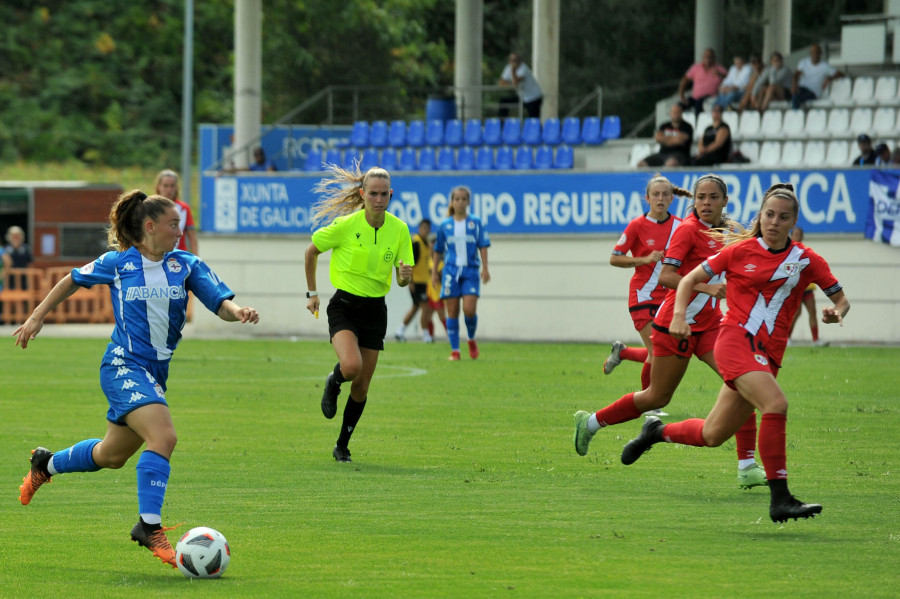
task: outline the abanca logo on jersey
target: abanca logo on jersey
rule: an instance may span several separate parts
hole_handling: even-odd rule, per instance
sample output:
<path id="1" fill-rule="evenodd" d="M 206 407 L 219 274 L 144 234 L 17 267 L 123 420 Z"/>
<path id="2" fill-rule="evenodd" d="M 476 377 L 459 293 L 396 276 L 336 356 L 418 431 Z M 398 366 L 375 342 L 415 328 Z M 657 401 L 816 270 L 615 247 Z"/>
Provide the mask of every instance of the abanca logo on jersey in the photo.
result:
<path id="1" fill-rule="evenodd" d="M 128 288 L 125 301 L 146 300 L 163 298 L 170 299 L 183 299 L 187 296 L 183 287 L 179 286 L 157 287 L 137 286 Z"/>

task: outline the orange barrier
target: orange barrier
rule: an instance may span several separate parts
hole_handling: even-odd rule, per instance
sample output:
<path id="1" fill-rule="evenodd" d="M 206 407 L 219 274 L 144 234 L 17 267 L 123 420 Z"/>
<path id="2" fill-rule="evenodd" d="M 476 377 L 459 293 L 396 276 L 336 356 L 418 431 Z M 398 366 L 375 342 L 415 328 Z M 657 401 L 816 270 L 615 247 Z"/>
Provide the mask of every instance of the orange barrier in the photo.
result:
<path id="1" fill-rule="evenodd" d="M 71 267 L 53 267 L 44 269 L 33 268 L 5 269 L 3 274 L 4 284 L 0 296 L 0 321 L 6 324 L 19 324 L 27 318 L 38 304 L 61 279 L 71 272 Z M 90 289 L 81 288 L 47 315 L 46 321 L 58 323 L 72 322 L 81 323 L 114 323 L 114 317 L 108 288 L 104 285 L 98 285 Z"/>

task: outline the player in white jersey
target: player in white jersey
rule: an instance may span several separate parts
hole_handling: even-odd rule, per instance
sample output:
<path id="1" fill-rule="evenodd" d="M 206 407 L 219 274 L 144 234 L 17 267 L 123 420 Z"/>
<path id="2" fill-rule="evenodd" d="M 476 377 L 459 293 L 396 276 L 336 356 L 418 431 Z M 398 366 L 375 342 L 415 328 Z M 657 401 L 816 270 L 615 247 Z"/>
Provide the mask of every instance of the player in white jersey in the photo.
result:
<path id="1" fill-rule="evenodd" d="M 451 349 L 450 361 L 460 360 L 459 341 L 459 315 L 461 298 L 468 339 L 469 356 L 475 360 L 480 354 L 475 338 L 478 319 L 476 312 L 481 283 L 487 284 L 490 280 L 487 255 L 490 239 L 480 218 L 467 214 L 472 192 L 465 186 L 457 186 L 451 192 L 448 217 L 439 225 L 433 251 L 432 283 L 441 288 L 441 296 L 447 308 L 447 328 Z M 442 274 L 436 267 L 443 261 Z"/>
<path id="2" fill-rule="evenodd" d="M 102 284 L 110 287 L 116 324 L 100 368 L 101 387 L 109 402 L 105 438 L 85 440 L 55 453 L 41 447 L 32 451 L 31 467 L 20 488 L 20 502 L 27 506 L 37 489 L 57 474 L 120 468 L 146 443 L 137 463 L 137 490 L 140 519 L 131 532 L 131 538 L 166 563 L 176 568 L 174 551 L 161 524 L 161 511 L 170 473 L 170 460 L 177 438 L 165 396 L 169 361 L 181 338 L 189 290 L 209 309 L 227 322 L 258 323 L 259 315 L 252 307 L 242 307 L 233 301 L 234 294 L 198 256 L 175 249 L 181 233 L 176 205 L 169 199 L 159 195 L 149 196 L 138 190 L 121 195 L 110 211 L 109 244 L 114 250 L 64 277 L 13 334 L 23 350 L 41 331 L 45 316 L 79 288 Z"/>

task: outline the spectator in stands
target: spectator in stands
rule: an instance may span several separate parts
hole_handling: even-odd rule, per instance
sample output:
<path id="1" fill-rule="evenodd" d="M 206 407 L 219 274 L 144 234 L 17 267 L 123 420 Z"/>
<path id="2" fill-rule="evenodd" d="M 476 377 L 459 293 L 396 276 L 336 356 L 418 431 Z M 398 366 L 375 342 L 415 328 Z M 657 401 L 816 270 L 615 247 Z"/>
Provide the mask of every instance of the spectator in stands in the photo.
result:
<path id="1" fill-rule="evenodd" d="M 253 151 L 253 162 L 248 166 L 248 170 L 253 171 L 262 172 L 267 171 L 271 172 L 278 171 L 273 161 L 267 161 L 266 155 L 264 149 L 258 145 Z"/>
<path id="2" fill-rule="evenodd" d="M 875 166 L 883 166 L 891 164 L 892 161 L 891 156 L 891 152 L 888 146 L 884 143 L 879 143 L 875 148 Z"/>
<path id="3" fill-rule="evenodd" d="M 708 98 L 717 94 L 720 84 L 727 74 L 723 66 L 717 63 L 715 53 L 712 48 L 707 48 L 703 53 L 701 61 L 692 65 L 687 71 L 680 81 L 678 92 L 683 110 L 693 108 L 696 115 L 703 111 L 703 102 Z M 693 83 L 690 98 L 685 95 L 689 81 Z"/>
<path id="4" fill-rule="evenodd" d="M 855 158 L 851 166 L 863 166 L 874 165 L 876 160 L 876 154 L 873 150 L 871 139 L 867 134 L 862 134 L 857 138 L 858 147 L 860 151 L 860 155 Z"/>
<path id="5" fill-rule="evenodd" d="M 30 247 L 25 241 L 25 234 L 23 229 L 18 226 L 12 226 L 7 230 L 5 238 L 8 243 L 2 252 L 2 264 L 4 270 L 12 268 L 26 268 L 30 266 L 33 260 L 33 256 Z M 18 288 L 23 289 L 27 288 L 27 278 L 23 275 L 18 282 L 16 279 L 20 277 L 15 277 L 10 280 L 10 289 Z"/>
<path id="6" fill-rule="evenodd" d="M 676 103 L 670 109 L 670 121 L 661 125 L 655 135 L 655 139 L 660 145 L 659 151 L 646 157 L 637 164 L 641 167 L 652 166 L 680 166 L 690 164 L 690 154 L 693 135 L 693 127 L 683 120 L 683 110 L 680 104 Z"/>
<path id="7" fill-rule="evenodd" d="M 515 88 L 517 94 L 510 94 L 501 101 L 501 107 L 499 111 L 499 117 L 509 116 L 509 103 L 518 103 L 518 97 L 521 96 L 526 117 L 540 118 L 543 95 L 542 90 L 528 66 L 522 62 L 520 55 L 513 51 L 509 56 L 509 61 L 502 72 L 498 84 L 503 87 L 510 87 Z"/>
<path id="8" fill-rule="evenodd" d="M 698 140 L 698 152 L 691 163 L 696 166 L 706 166 L 719 164 L 727 162 L 731 153 L 732 139 L 729 125 L 723 121 L 724 106 L 717 104 L 712 107 L 712 122 L 704 131 Z"/>
<path id="9" fill-rule="evenodd" d="M 806 102 L 820 97 L 827 88 L 831 81 L 844 76 L 842 72 L 838 70 L 822 59 L 822 50 L 818 44 L 812 44 L 810 48 L 810 56 L 801 60 L 793 76 L 792 95 L 791 99 L 793 108 L 798 109 Z"/>
<path id="10" fill-rule="evenodd" d="M 891 156 L 892 160 L 892 164 L 900 164 L 900 145 L 896 146 L 893 151 Z"/>
<path id="11" fill-rule="evenodd" d="M 739 113 L 748 107 L 758 108 L 758 102 L 762 85 L 761 75 L 765 71 L 766 67 L 757 54 L 751 54 L 750 59 L 751 75 L 745 90 L 736 109 Z"/>
<path id="12" fill-rule="evenodd" d="M 155 193 L 171 200 L 175 203 L 180 219 L 179 226 L 183 234 L 178 242 L 176 249 L 187 251 L 199 256 L 199 249 L 195 224 L 190 205 L 180 199 L 179 176 L 174 170 L 164 169 L 157 174 L 155 184 Z"/>
<path id="13" fill-rule="evenodd" d="M 733 58 L 733 64 L 729 69 L 727 75 L 719 87 L 719 93 L 714 104 L 727 108 L 733 104 L 739 104 L 746 90 L 753 72 L 751 65 L 746 62 L 744 57 L 736 54 Z"/>
<path id="14" fill-rule="evenodd" d="M 784 64 L 782 53 L 776 51 L 771 54 L 770 65 L 761 76 L 762 86 L 758 103 L 755 107 L 762 113 L 766 110 L 772 101 L 779 100 L 790 100 L 792 96 L 791 88 L 794 76 L 789 67 Z"/>

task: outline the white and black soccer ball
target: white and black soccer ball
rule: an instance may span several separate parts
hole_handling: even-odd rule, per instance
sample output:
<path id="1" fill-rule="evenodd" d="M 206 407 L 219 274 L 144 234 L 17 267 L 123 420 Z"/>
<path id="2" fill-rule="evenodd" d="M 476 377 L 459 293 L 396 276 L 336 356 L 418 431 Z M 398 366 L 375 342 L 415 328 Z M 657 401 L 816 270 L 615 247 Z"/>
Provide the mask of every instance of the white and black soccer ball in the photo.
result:
<path id="1" fill-rule="evenodd" d="M 188 578 L 218 578 L 225 572 L 230 560 L 230 548 L 226 539 L 220 532 L 208 527 L 195 527 L 184 534 L 175 547 L 177 568 Z"/>

